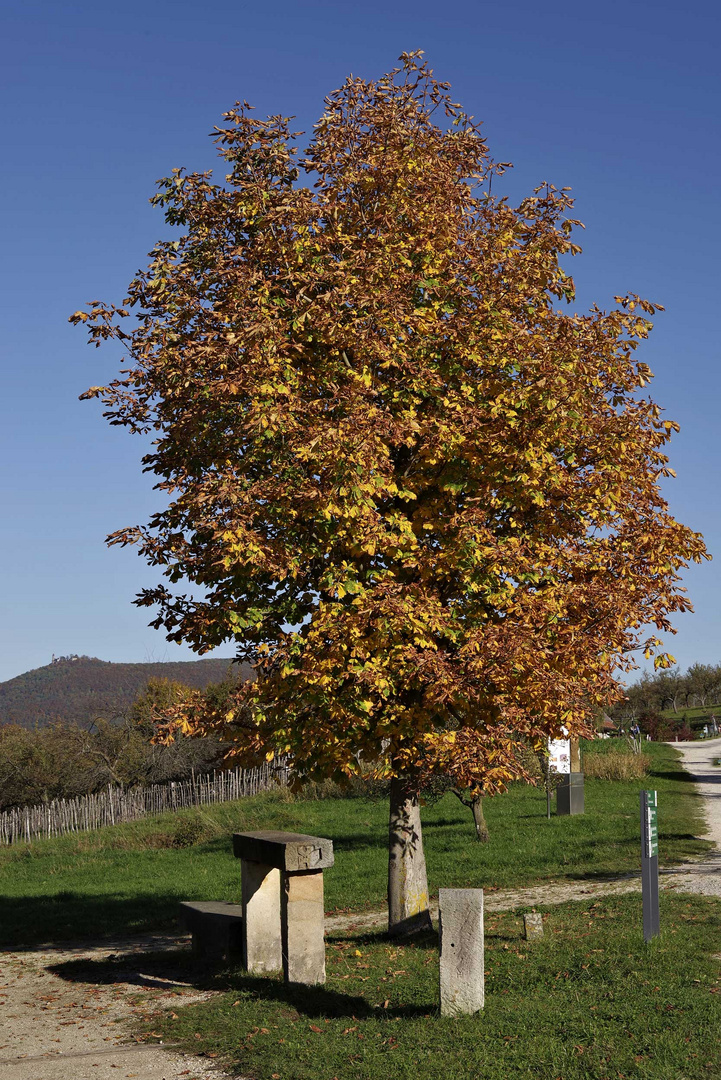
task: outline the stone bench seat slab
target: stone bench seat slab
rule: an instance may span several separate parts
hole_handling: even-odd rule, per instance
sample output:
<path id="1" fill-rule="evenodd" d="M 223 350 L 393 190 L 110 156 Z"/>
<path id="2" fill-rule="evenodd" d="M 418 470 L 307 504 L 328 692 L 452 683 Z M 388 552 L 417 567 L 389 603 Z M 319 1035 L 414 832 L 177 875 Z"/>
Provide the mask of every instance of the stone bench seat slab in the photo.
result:
<path id="1" fill-rule="evenodd" d="M 200 919 L 207 919 L 213 921 L 227 922 L 233 920 L 242 919 L 242 905 L 224 902 L 186 901 L 180 903 L 181 915 L 188 929 L 192 930 L 193 924 Z"/>
<path id="2" fill-rule="evenodd" d="M 236 833 L 233 837 L 234 856 L 243 860 L 258 863 L 290 873 L 314 870 L 322 870 L 333 866 L 334 861 L 332 841 L 330 839 L 288 832 L 263 831 L 251 833 Z"/>
<path id="3" fill-rule="evenodd" d="M 223 961 L 241 960 L 243 951 L 243 918 L 241 905 L 224 902 L 196 901 L 180 902 L 180 916 L 186 928 L 192 935 L 193 951 L 196 957 L 203 962 L 216 963 Z"/>

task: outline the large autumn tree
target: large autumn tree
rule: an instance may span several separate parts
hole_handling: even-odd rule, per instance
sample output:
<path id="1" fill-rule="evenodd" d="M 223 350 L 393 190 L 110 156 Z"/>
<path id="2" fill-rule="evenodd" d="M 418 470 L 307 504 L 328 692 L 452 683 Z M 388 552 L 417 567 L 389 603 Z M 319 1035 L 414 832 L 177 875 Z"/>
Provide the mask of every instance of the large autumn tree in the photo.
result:
<path id="1" fill-rule="evenodd" d="M 298 777 L 349 776 L 370 762 L 391 781 L 390 922 L 398 930 L 428 918 L 418 810 L 418 785 L 430 772 L 449 772 L 457 784 L 489 794 L 523 771 L 513 751 L 519 737 L 538 743 L 564 724 L 577 735 L 639 646 L 653 652 L 661 643 L 644 628 L 670 629 L 669 616 L 690 606 L 679 583 L 679 569 L 706 554 L 701 536 L 672 519 L 658 487 L 669 471 L 664 447 L 674 426 L 643 393 L 651 372 L 634 354 L 654 308 L 635 296 L 616 297 L 612 309 L 570 314 L 575 287 L 562 262 L 576 251 L 568 192 L 544 185 L 514 208 L 491 192 L 494 165 L 480 130 L 416 54 L 404 54 L 399 68 L 375 82 L 352 77 L 329 98 L 303 158 L 287 118 L 256 119 L 246 104 L 230 111 L 214 135 L 227 172 L 224 182 L 174 169 L 153 199 L 182 235 L 158 243 L 120 308 L 97 303 L 71 317 L 88 325 L 94 343 L 113 338 L 126 349 L 125 368 L 117 380 L 84 395 L 103 399 L 110 422 L 155 437 L 144 466 L 158 477 L 161 507 L 148 524 L 112 534 L 111 543 L 132 543 L 167 579 L 136 600 L 158 610 L 153 625 L 202 652 L 230 640 L 256 665 L 258 680 L 241 688 L 232 707 L 207 714 L 203 723 L 230 740 L 238 759 L 289 753 Z"/>

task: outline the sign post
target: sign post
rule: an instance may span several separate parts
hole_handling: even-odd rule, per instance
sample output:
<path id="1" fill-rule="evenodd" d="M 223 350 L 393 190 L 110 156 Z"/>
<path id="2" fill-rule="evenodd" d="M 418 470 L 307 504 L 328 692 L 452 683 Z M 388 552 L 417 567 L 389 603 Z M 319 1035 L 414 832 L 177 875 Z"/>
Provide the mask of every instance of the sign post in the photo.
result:
<path id="1" fill-rule="evenodd" d="M 658 854 L 657 791 L 641 791 L 640 796 L 642 851 L 642 887 L 643 909 L 643 927 L 644 939 L 647 943 L 660 932 Z"/>
<path id="2" fill-rule="evenodd" d="M 553 777 L 558 776 L 562 777 L 570 771 L 570 742 L 567 738 L 557 739 L 548 738 L 548 754 L 546 760 L 546 774 L 545 778 L 547 813 L 547 819 L 551 819 L 551 797 L 553 786 Z M 566 728 L 561 729 L 566 735 Z"/>
<path id="3" fill-rule="evenodd" d="M 580 755 L 578 741 L 573 742 L 567 737 L 560 739 L 549 739 L 549 768 L 560 777 L 556 791 L 557 800 L 556 811 L 558 816 L 584 814 L 584 802 L 583 773 L 573 770 L 574 758 L 580 767 Z M 567 729 L 563 728 L 564 736 L 568 735 Z"/>

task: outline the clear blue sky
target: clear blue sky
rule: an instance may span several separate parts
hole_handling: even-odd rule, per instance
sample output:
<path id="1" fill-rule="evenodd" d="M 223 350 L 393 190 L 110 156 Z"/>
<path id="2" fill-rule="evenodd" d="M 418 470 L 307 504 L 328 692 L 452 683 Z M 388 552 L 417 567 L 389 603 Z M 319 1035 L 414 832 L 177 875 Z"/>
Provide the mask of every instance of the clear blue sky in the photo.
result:
<path id="1" fill-rule="evenodd" d="M 656 374 L 651 393 L 683 427 L 671 450 L 678 477 L 666 491 L 675 514 L 706 535 L 711 552 L 721 554 L 718 292 L 719 288 L 719 7 L 708 1 L 551 5 L 521 0 L 432 4 L 425 0 L 247 3 L 132 0 L 119 4 L 72 0 L 32 3 L 5 4 L 0 62 L 3 168 L 0 332 L 2 505 L 0 524 L 2 632 L 0 680 L 49 662 L 51 654 L 84 653 L 115 661 L 179 659 L 191 655 L 146 626 L 148 613 L 132 606 L 133 595 L 154 576 L 131 550 L 105 549 L 107 532 L 146 519 L 157 500 L 139 468 L 140 444 L 103 422 L 97 403 L 80 403 L 77 394 L 113 375 L 120 357 L 115 347 L 92 351 L 66 317 L 93 298 L 117 300 L 163 227 L 160 213 L 147 205 L 156 180 L 175 166 L 204 169 L 215 165 L 207 134 L 236 99 L 247 98 L 261 113 L 295 114 L 306 130 L 322 111 L 322 99 L 351 72 L 373 78 L 392 67 L 401 51 L 422 48 L 438 75 L 452 83 L 455 98 L 484 123 L 493 157 L 516 164 L 505 185 L 513 199 L 545 180 L 575 189 L 577 215 L 587 226 L 574 267 L 580 309 L 630 289 L 666 306 L 644 356 Z M 683 618 L 669 647 L 682 663 L 720 661 L 721 561 L 690 571 L 687 581 L 697 613 Z"/>

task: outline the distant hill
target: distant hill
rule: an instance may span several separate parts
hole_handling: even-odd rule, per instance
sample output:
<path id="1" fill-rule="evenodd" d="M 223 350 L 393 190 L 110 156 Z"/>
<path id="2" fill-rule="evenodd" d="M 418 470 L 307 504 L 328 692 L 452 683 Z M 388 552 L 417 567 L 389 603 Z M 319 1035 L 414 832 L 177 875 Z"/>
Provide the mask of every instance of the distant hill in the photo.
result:
<path id="1" fill-rule="evenodd" d="M 45 666 L 0 683 L 0 724 L 12 723 L 31 728 L 59 720 L 76 722 L 85 725 L 101 715 L 111 719 L 126 710 L 145 687 L 150 678 L 166 678 L 196 688 L 204 689 L 208 685 L 222 682 L 229 673 L 248 679 L 251 669 L 246 665 L 235 665 L 230 658 L 160 663 L 113 663 L 89 657 L 62 657 Z"/>

